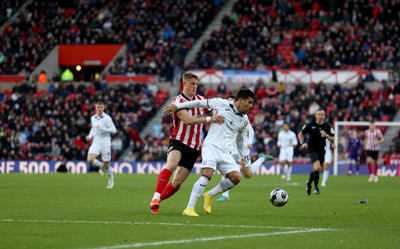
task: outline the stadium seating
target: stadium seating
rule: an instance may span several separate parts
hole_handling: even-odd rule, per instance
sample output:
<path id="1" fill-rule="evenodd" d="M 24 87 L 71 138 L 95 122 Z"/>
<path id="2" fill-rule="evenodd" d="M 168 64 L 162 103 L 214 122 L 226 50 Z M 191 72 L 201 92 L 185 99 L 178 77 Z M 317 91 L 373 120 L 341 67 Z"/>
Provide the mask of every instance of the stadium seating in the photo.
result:
<path id="1" fill-rule="evenodd" d="M 85 160 L 89 144 L 84 141 L 90 130 L 90 118 L 94 113 L 94 103 L 100 100 L 105 102 L 106 107 L 105 112 L 112 116 L 118 132 L 113 138 L 113 148 L 119 148 L 118 144 L 122 143 L 122 149 L 112 150 L 112 159 L 117 160 L 124 149 L 129 146 L 132 132 L 141 130 L 149 119 L 154 115 L 156 106 L 154 102 L 152 93 L 147 90 L 147 85 L 133 84 L 128 86 L 122 85 L 114 85 L 101 89 L 93 89 L 92 85 L 70 84 L 65 83 L 61 85 L 57 83 L 52 86 L 50 91 L 44 90 L 29 89 L 25 84 L 15 87 L 12 91 L 8 90 L 3 91 L 4 101 L 0 103 L 1 112 L 0 133 L 1 145 L 0 158 L 10 160 L 30 159 L 41 160 L 58 160 L 64 158 L 68 160 Z"/>
<path id="2" fill-rule="evenodd" d="M 0 64 L 0 74 L 26 75 L 33 71 L 36 67 L 57 44 L 98 44 L 127 43 L 128 51 L 126 57 L 120 58 L 111 69 L 110 73 L 121 74 L 129 73 L 142 74 L 157 74 L 169 80 L 172 79 L 173 67 L 182 65 L 183 57 L 208 24 L 218 12 L 224 1 L 191 1 L 184 3 L 178 0 L 168 1 L 132 1 L 128 0 L 114 1 L 70 1 L 57 0 L 53 1 L 31 1 L 28 5 L 25 12 L 20 14 L 17 21 L 5 27 L 1 37 L 0 44 L 10 44 L 0 48 L 5 57 L 3 63 Z M 7 1 L 11 7 L 11 1 Z M 192 13 L 196 13 L 195 19 Z"/>
<path id="3" fill-rule="evenodd" d="M 369 90 L 362 81 L 355 86 L 339 85 L 328 87 L 321 83 L 307 86 L 298 84 L 286 85 L 287 90 L 278 92 L 263 82 L 255 86 L 257 101 L 249 116 L 255 127 L 255 152 L 266 152 L 277 156 L 276 137 L 281 117 L 290 123 L 291 129 L 297 132 L 301 126 L 313 117 L 308 114 L 310 105 L 316 103 L 327 110 L 329 122 L 333 123 L 337 120 L 367 120 L 378 117 L 381 121 L 390 121 L 400 106 L 400 91 L 398 71 L 400 67 L 399 18 L 400 4 L 396 1 L 382 1 L 379 13 L 371 14 L 371 9 L 378 7 L 376 2 L 364 0 L 349 4 L 344 12 L 338 12 L 341 2 L 320 0 L 308 1 L 262 1 L 238 0 L 232 12 L 224 18 L 221 29 L 214 31 L 209 41 L 205 42 L 195 60 L 188 69 L 200 68 L 255 69 L 299 68 L 304 69 L 389 69 L 393 78 L 394 89 L 384 86 L 382 90 Z M 27 76 L 57 44 L 96 44 L 127 43 L 128 49 L 127 54 L 118 59 L 110 69 L 110 74 L 156 74 L 168 80 L 172 78 L 175 66 L 181 66 L 185 55 L 215 16 L 225 1 L 188 1 L 184 7 L 180 0 L 164 1 L 68 1 L 57 0 L 53 1 L 33 1 L 28 4 L 26 14 L 21 14 L 17 20 L 4 28 L 0 38 L 0 74 L 11 74 Z M 147 121 L 169 96 L 168 90 L 159 90 L 153 95 L 141 91 L 141 85 L 133 84 L 127 87 L 120 85 L 102 89 L 90 85 L 82 87 L 78 83 L 62 85 L 56 83 L 48 90 L 23 91 L 6 89 L 1 92 L 0 99 L 1 122 L 0 131 L 6 135 L 1 137 L 2 146 L 1 157 L 7 159 L 33 158 L 32 151 L 36 158 L 57 158 L 61 155 L 73 159 L 85 159 L 87 144 L 82 145 L 92 108 L 91 104 L 99 98 L 106 100 L 108 109 L 113 115 L 125 148 L 134 139 L 134 157 L 138 160 L 156 160 L 165 157 L 166 143 L 171 127 L 171 117 L 164 117 L 161 129 L 139 142 L 138 133 Z M 228 87 L 223 93 L 209 86 L 203 93 L 208 97 L 223 97 L 236 92 Z M 12 9 L 13 14 L 17 8 L 12 1 L 1 1 L 1 11 Z M 67 120 L 60 112 L 73 115 L 73 120 L 87 124 L 83 126 Z M 41 138 L 51 139 L 55 137 L 60 139 L 50 144 L 40 143 Z M 48 152 L 57 143 L 61 152 Z M 113 160 L 120 155 L 113 151 Z M 297 149 L 295 155 L 303 155 Z M 60 124 L 67 124 L 67 130 Z M 353 18 L 353 10 L 358 14 Z"/>

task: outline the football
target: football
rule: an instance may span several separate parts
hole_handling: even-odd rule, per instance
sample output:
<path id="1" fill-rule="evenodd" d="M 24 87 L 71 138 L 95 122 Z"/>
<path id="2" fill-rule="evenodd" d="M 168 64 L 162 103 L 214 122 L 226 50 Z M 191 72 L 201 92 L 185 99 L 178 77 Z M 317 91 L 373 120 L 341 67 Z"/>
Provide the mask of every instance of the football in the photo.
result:
<path id="1" fill-rule="evenodd" d="M 270 194 L 270 200 L 271 204 L 277 207 L 281 207 L 285 205 L 288 201 L 288 194 L 285 190 L 280 188 L 277 188 L 273 190 L 272 191 Z"/>

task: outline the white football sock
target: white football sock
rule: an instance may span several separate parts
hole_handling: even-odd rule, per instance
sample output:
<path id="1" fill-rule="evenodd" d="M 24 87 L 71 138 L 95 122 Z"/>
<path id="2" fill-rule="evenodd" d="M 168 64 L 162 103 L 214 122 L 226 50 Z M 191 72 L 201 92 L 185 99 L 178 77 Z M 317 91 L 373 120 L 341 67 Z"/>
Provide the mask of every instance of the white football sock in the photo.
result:
<path id="1" fill-rule="evenodd" d="M 288 170 L 288 166 L 286 163 L 283 168 L 284 168 L 284 174 L 287 175 Z"/>
<path id="2" fill-rule="evenodd" d="M 259 170 L 260 166 L 264 163 L 265 159 L 262 157 L 259 158 L 254 162 L 250 165 L 251 171 L 253 175 Z"/>
<path id="3" fill-rule="evenodd" d="M 208 192 L 208 195 L 212 197 L 222 192 L 224 192 L 234 187 L 235 185 L 230 179 L 226 178 L 226 179 L 221 180 L 217 186 L 216 186 Z"/>
<path id="4" fill-rule="evenodd" d="M 223 196 L 229 199 L 229 191 L 226 191 L 222 193 L 222 197 Z M 221 180 L 227 179 L 223 176 L 221 177 L 222 179 Z"/>
<path id="5" fill-rule="evenodd" d="M 287 173 L 287 180 L 290 180 L 291 178 L 292 170 L 292 166 L 290 166 L 289 168 L 288 166 Z"/>
<path id="6" fill-rule="evenodd" d="M 103 168 L 104 165 L 105 164 L 97 159 L 94 159 L 93 164 L 95 166 L 99 166 L 97 167 Z"/>
<path id="7" fill-rule="evenodd" d="M 203 193 L 207 184 L 208 184 L 209 180 L 207 177 L 203 176 L 201 176 L 196 182 L 193 186 L 189 201 L 187 206 L 186 209 L 190 208 L 194 208 L 196 204 L 198 199 Z"/>
<path id="8" fill-rule="evenodd" d="M 329 170 L 323 172 L 323 177 L 322 182 L 325 186 L 326 185 L 329 175 Z"/>
<path id="9" fill-rule="evenodd" d="M 107 168 L 109 169 L 104 168 L 104 170 L 107 175 L 110 182 L 113 182 L 114 180 L 113 175 L 113 171 L 111 167 Z"/>

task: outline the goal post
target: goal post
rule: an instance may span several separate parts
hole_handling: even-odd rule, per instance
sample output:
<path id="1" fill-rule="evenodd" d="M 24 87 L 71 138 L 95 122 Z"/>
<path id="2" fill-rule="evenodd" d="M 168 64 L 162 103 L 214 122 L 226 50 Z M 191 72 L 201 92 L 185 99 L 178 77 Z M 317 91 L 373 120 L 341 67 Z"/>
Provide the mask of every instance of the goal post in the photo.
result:
<path id="1" fill-rule="evenodd" d="M 336 175 L 338 174 L 339 160 L 339 132 L 340 127 L 347 126 L 368 127 L 370 123 L 369 121 L 336 121 L 334 125 L 335 132 L 334 141 L 335 146 L 334 151 L 334 163 L 333 174 Z M 376 127 L 393 127 L 395 126 L 400 127 L 400 122 L 375 122 Z"/>

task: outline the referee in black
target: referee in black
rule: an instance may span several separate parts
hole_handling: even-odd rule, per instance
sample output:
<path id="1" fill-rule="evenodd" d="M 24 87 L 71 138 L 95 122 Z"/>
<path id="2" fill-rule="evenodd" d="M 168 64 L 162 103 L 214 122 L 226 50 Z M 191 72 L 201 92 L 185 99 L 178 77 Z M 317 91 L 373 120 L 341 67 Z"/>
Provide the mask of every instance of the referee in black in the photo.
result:
<path id="1" fill-rule="evenodd" d="M 333 128 L 329 124 L 325 122 L 326 114 L 323 109 L 317 109 L 315 116 L 315 120 L 308 124 L 304 125 L 302 129 L 298 134 L 298 138 L 301 146 L 300 149 L 308 149 L 309 155 L 313 163 L 313 167 L 308 181 L 306 183 L 307 187 L 306 188 L 308 196 L 311 194 L 311 189 L 313 181 L 315 186 L 314 194 L 321 194 L 318 187 L 319 179 L 319 173 L 322 169 L 323 161 L 324 163 L 325 148 L 325 144 L 327 137 L 332 144 L 334 141 L 334 132 Z M 304 141 L 304 135 L 308 133 L 308 141 Z"/>

